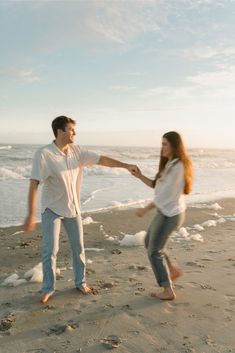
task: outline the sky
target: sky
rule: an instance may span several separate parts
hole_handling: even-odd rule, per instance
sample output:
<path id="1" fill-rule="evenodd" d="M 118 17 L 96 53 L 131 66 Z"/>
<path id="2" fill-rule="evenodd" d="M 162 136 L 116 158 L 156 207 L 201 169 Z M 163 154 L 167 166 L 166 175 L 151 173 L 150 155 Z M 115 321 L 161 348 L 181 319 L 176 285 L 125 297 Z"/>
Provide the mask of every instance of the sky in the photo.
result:
<path id="1" fill-rule="evenodd" d="M 85 145 L 160 146 L 162 133 L 172 130 L 180 131 L 188 147 L 207 148 L 235 148 L 235 0 L 88 0 L 56 0 L 26 0 L 0 0 L 0 144 L 21 143 L 32 143 L 43 144 L 50 143 L 53 138 L 51 130 L 51 120 L 60 115 L 67 115 L 77 121 L 77 131 L 76 142 Z"/>

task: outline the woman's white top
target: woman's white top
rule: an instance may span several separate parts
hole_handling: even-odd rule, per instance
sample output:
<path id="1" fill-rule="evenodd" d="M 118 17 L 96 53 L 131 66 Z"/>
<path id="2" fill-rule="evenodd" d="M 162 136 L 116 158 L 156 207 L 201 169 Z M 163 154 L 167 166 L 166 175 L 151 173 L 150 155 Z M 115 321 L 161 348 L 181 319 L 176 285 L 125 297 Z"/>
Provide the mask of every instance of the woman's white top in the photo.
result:
<path id="1" fill-rule="evenodd" d="M 172 160 L 168 161 L 163 171 L 161 177 L 157 181 L 155 187 L 155 194 L 153 202 L 154 202 L 158 210 L 166 216 L 168 217 L 172 217 L 181 213 L 185 211 L 186 207 L 184 191 L 185 183 L 185 170 L 183 162 L 177 158 Z"/>

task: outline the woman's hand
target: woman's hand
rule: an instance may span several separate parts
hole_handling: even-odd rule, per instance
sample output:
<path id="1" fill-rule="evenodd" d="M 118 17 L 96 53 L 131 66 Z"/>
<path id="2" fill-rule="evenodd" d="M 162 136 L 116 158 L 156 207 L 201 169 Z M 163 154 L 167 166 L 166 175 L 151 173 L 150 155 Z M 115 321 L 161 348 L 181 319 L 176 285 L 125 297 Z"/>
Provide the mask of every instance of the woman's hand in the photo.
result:
<path id="1" fill-rule="evenodd" d="M 137 213 L 135 214 L 139 217 L 143 217 L 147 212 L 152 210 L 155 209 L 156 209 L 156 205 L 152 202 L 151 201 L 148 205 L 143 208 L 138 208 L 135 213 Z"/>
<path id="2" fill-rule="evenodd" d="M 143 217 L 144 216 L 146 212 L 146 208 L 138 208 L 135 212 L 138 217 Z"/>
<path id="3" fill-rule="evenodd" d="M 138 178 L 140 178 L 142 175 L 141 171 L 137 165 L 136 167 L 131 173 L 132 175 Z"/>

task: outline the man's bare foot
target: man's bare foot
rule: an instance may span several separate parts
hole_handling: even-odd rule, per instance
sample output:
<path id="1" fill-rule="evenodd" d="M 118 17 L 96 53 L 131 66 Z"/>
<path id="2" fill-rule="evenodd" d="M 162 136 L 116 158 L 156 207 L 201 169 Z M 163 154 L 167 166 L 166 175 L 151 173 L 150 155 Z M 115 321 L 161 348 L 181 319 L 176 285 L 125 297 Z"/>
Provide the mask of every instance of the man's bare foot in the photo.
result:
<path id="1" fill-rule="evenodd" d="M 173 300 L 177 297 L 176 296 L 172 288 L 170 287 L 166 287 L 168 288 L 164 288 L 163 292 L 159 293 L 151 293 L 151 296 L 155 298 L 157 298 L 161 300 Z"/>
<path id="2" fill-rule="evenodd" d="M 91 288 L 87 286 L 84 287 L 77 288 L 77 290 L 79 290 L 82 294 L 87 295 L 92 293 L 93 292 L 92 288 Z"/>
<path id="3" fill-rule="evenodd" d="M 44 304 L 47 303 L 50 298 L 51 298 L 53 293 L 44 293 L 41 298 L 40 301 L 43 305 Z"/>

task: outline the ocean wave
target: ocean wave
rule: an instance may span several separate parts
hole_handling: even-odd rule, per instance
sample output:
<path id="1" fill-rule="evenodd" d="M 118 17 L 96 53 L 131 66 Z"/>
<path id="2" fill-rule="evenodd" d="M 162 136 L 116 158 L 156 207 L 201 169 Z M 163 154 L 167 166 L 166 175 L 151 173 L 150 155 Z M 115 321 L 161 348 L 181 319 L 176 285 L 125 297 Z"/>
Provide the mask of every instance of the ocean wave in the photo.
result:
<path id="1" fill-rule="evenodd" d="M 229 162 L 226 158 L 226 160 L 193 160 L 193 163 L 196 168 L 201 169 L 228 169 L 235 168 L 235 160 L 229 160 Z"/>
<path id="2" fill-rule="evenodd" d="M 19 179 L 26 179 L 30 177 L 31 167 L 32 166 L 28 166 L 24 167 L 19 166 L 14 170 L 7 168 L 4 167 L 0 168 L 0 180 Z"/>
<path id="3" fill-rule="evenodd" d="M 5 146 L 0 146 L 0 150 L 11 149 L 12 149 L 12 146 L 11 145 L 7 145 Z"/>
<path id="4" fill-rule="evenodd" d="M 121 168 L 112 168 L 106 167 L 94 166 L 91 168 L 84 168 L 84 174 L 87 175 L 91 176 L 94 175 L 100 175 L 105 176 L 103 175 L 111 176 L 115 176 L 126 175 L 130 173 L 125 169 Z"/>

